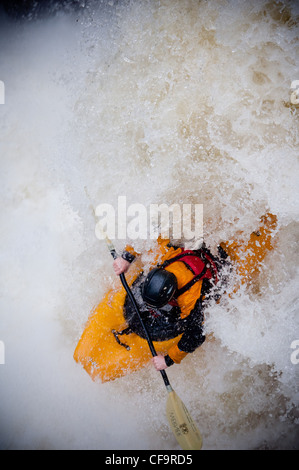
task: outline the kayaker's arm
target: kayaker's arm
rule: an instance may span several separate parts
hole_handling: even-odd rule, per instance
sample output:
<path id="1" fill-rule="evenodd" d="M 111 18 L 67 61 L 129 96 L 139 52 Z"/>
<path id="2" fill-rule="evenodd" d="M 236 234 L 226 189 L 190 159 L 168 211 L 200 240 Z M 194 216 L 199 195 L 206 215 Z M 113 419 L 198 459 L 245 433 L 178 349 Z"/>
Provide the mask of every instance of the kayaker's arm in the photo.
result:
<path id="1" fill-rule="evenodd" d="M 113 262 L 113 267 L 116 274 L 119 275 L 127 272 L 130 266 L 130 262 L 126 260 L 121 257 L 117 257 Z"/>
<path id="2" fill-rule="evenodd" d="M 168 367 L 174 363 L 180 363 L 183 358 L 189 353 L 194 352 L 198 347 L 202 345 L 205 340 L 205 336 L 203 330 L 203 311 L 202 302 L 198 300 L 194 308 L 188 317 L 188 321 L 187 326 L 180 340 L 177 345 L 173 346 L 169 351 L 167 356 L 165 356 L 165 362 Z"/>
<path id="3" fill-rule="evenodd" d="M 122 256 L 122 258 L 130 263 L 132 263 L 135 259 L 136 255 L 126 250 L 122 253 L 121 258 Z"/>
<path id="4" fill-rule="evenodd" d="M 113 263 L 113 267 L 116 274 L 119 275 L 127 272 L 130 266 L 130 265 L 135 259 L 138 254 L 138 253 L 134 251 L 132 247 L 128 246 L 127 246 L 120 257 L 116 258 Z"/>
<path id="5" fill-rule="evenodd" d="M 139 253 L 134 250 L 130 245 L 127 245 L 121 256 L 122 256 L 123 260 L 124 259 L 130 263 L 132 263 L 139 254 Z"/>

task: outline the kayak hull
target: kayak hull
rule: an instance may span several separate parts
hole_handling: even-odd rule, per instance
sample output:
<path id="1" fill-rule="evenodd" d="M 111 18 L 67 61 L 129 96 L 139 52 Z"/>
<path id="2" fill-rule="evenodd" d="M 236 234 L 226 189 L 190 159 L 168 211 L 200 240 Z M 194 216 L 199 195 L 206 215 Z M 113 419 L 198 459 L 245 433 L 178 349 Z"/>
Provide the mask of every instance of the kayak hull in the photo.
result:
<path id="1" fill-rule="evenodd" d="M 133 333 L 121 335 L 121 341 L 127 348 L 117 342 L 112 330 L 120 332 L 127 327 L 123 313 L 123 309 L 126 293 L 119 280 L 117 280 L 117 285 L 109 290 L 99 304 L 92 312 L 74 353 L 75 361 L 81 364 L 94 381 L 106 382 L 123 376 L 138 370 L 147 364 L 152 356 L 146 340 Z M 246 282 L 256 274 L 268 251 L 272 249 L 273 233 L 276 227 L 276 216 L 268 214 L 262 218 L 260 228 L 251 234 L 248 241 L 226 242 L 221 245 L 235 265 L 240 278 L 240 282 Z M 168 350 L 180 340 L 181 335 L 173 339 L 153 343 L 157 353 L 167 354 Z M 126 276 L 129 286 L 133 283 L 142 270 L 141 264 L 137 261 L 130 267 L 130 273 Z"/>
<path id="2" fill-rule="evenodd" d="M 126 293 L 120 282 L 118 287 L 110 289 L 99 304 L 93 311 L 90 317 L 83 333 L 74 352 L 74 359 L 81 364 L 93 380 L 104 382 L 112 380 L 128 374 L 139 369 L 149 362 L 151 355 L 147 341 L 133 333 L 121 335 L 121 342 L 130 348 L 129 350 L 122 345 L 118 344 L 112 330 L 121 331 L 127 327 L 123 313 L 123 309 Z M 166 354 L 171 346 L 178 343 L 181 335 L 171 340 L 153 343 L 157 353 Z M 141 271 L 141 266 L 140 269 L 137 262 L 133 270 L 133 275 L 126 277 L 130 286 Z"/>

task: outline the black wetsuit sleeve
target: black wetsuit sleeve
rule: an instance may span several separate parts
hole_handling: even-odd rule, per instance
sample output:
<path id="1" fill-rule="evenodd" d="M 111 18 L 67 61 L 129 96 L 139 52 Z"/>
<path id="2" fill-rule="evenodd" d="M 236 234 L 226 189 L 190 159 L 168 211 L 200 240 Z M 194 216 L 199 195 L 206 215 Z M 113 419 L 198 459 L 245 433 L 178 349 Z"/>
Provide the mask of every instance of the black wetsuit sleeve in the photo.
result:
<path id="1" fill-rule="evenodd" d="M 134 255 L 131 253 L 125 250 L 122 254 L 121 256 L 122 258 L 130 263 L 132 263 L 135 259 L 135 255 Z"/>
<path id="2" fill-rule="evenodd" d="M 178 343 L 179 350 L 189 353 L 194 352 L 198 347 L 202 345 L 205 340 L 205 336 L 203 330 L 203 323 L 204 319 L 202 302 L 199 298 L 193 309 L 187 318 L 187 325 L 182 337 Z"/>

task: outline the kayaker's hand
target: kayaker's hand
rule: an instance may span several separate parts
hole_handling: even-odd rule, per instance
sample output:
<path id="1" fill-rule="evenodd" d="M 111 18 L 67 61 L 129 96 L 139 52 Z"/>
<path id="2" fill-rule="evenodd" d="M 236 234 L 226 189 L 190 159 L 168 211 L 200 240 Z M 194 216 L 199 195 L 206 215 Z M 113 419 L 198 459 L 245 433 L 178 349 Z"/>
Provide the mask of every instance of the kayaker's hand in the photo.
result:
<path id="1" fill-rule="evenodd" d="M 130 264 L 129 262 L 124 259 L 120 257 L 119 257 L 115 259 L 113 263 L 113 267 L 116 274 L 119 275 L 128 271 Z"/>
<path id="2" fill-rule="evenodd" d="M 154 357 L 153 356 L 152 361 L 157 371 L 163 370 L 167 368 L 167 367 L 164 356 L 160 355 L 158 355 Z"/>

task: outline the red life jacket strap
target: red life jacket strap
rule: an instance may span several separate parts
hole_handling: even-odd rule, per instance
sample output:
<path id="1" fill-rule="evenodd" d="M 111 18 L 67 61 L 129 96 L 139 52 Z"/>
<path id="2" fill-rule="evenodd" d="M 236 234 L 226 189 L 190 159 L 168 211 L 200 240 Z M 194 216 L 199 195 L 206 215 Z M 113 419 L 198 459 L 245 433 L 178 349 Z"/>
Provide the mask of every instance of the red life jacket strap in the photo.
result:
<path id="1" fill-rule="evenodd" d="M 202 272 L 194 277 L 180 289 L 175 294 L 177 298 L 187 291 L 188 290 L 198 281 L 204 278 L 205 275 L 207 271 L 207 267 L 205 266 Z"/>
<path id="2" fill-rule="evenodd" d="M 210 264 L 210 265 L 212 269 L 215 281 L 215 283 L 217 283 L 219 279 L 218 276 L 218 270 L 216 265 L 213 259 L 207 252 L 203 252 L 204 255 Z"/>
<path id="3" fill-rule="evenodd" d="M 210 279 L 214 278 L 215 282 L 218 282 L 218 271 L 215 263 L 211 256 L 204 250 L 200 252 L 195 252 L 191 250 L 185 250 L 177 256 L 165 261 L 160 267 L 165 268 L 174 262 L 181 261 L 191 270 L 194 275 L 193 279 L 192 279 L 180 289 L 177 292 L 175 296 L 177 298 L 188 290 L 197 282 L 202 279 L 206 278 Z M 191 261 L 191 257 L 195 259 Z"/>

